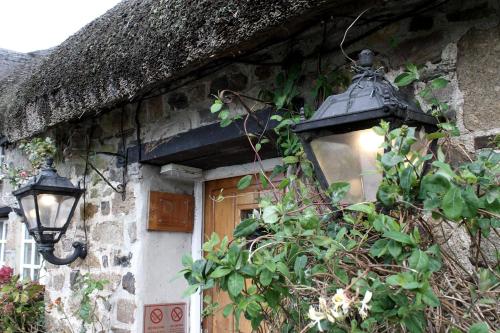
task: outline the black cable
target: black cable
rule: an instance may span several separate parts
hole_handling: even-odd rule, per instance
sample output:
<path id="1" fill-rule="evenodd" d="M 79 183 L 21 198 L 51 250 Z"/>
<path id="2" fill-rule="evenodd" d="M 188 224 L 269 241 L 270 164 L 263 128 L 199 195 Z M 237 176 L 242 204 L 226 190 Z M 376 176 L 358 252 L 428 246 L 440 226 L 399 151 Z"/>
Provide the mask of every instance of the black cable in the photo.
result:
<path id="1" fill-rule="evenodd" d="M 138 100 L 135 112 L 135 116 L 136 134 L 137 150 L 138 148 L 137 155 L 137 161 L 139 164 L 142 158 L 142 149 L 141 144 L 142 146 L 141 139 L 141 128 L 139 116 L 139 112 L 141 107 L 142 101 L 143 103 L 144 98 Z M 127 157 L 128 155 L 128 150 L 127 152 Z"/>

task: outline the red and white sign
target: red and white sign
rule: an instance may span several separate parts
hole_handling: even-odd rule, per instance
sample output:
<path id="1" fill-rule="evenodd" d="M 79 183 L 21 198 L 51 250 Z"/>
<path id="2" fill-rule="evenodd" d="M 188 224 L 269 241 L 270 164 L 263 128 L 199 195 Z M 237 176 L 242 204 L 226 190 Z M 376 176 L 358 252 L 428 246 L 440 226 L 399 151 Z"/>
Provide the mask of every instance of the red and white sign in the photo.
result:
<path id="1" fill-rule="evenodd" d="M 173 303 L 169 304 L 160 304 L 144 305 L 144 333 L 187 333 L 186 322 L 186 303 Z"/>

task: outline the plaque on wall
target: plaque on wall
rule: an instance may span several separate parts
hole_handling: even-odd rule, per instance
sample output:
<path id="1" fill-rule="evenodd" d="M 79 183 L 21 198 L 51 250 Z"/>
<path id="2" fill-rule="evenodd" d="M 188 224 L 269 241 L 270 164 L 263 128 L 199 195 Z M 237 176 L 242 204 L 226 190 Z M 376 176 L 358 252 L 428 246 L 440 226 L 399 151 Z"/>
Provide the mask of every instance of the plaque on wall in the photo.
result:
<path id="1" fill-rule="evenodd" d="M 189 195 L 151 191 L 149 195 L 149 207 L 148 230 L 153 231 L 184 232 L 192 232 L 193 228 L 194 200 L 193 196 Z"/>
<path id="2" fill-rule="evenodd" d="M 186 303 L 170 303 L 168 304 L 153 304 L 144 306 L 144 333 L 187 333 L 186 320 L 187 317 L 186 312 Z"/>

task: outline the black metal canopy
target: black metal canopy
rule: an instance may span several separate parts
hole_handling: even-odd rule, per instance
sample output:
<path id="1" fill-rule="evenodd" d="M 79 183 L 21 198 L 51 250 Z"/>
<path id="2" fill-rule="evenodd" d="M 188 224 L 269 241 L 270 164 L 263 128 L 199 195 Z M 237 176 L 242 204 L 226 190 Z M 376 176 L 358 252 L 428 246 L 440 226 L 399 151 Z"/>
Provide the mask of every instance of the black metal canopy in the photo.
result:
<path id="1" fill-rule="evenodd" d="M 250 146 L 244 128 L 244 119 L 235 121 L 227 127 L 221 127 L 219 123 L 212 124 L 193 129 L 158 142 L 147 143 L 130 149 L 128 153 L 128 163 L 137 163 L 138 149 L 141 149 L 141 163 L 156 165 L 164 165 L 170 163 L 177 163 L 206 170 L 224 166 L 254 162 L 255 153 Z M 248 133 L 259 134 L 263 133 L 268 137 L 274 137 L 273 127 L 277 126 L 278 122 L 269 118 L 274 114 L 272 109 L 268 108 L 254 113 L 245 123 Z M 271 144 L 265 144 L 259 152 L 262 159 L 272 158 L 279 156 L 278 150 Z"/>
<path id="2" fill-rule="evenodd" d="M 296 125 L 295 132 L 299 133 L 327 128 L 338 133 L 344 133 L 363 128 L 368 128 L 377 124 L 384 118 L 392 123 L 404 123 L 410 126 L 413 124 L 434 125 L 438 122 L 434 117 L 423 112 L 414 102 L 407 99 L 385 78 L 382 69 L 373 69 L 373 52 L 369 50 L 363 50 L 360 54 L 357 69 L 357 74 L 353 77 L 352 82 L 346 91 L 340 94 L 329 96 L 311 118 Z"/>

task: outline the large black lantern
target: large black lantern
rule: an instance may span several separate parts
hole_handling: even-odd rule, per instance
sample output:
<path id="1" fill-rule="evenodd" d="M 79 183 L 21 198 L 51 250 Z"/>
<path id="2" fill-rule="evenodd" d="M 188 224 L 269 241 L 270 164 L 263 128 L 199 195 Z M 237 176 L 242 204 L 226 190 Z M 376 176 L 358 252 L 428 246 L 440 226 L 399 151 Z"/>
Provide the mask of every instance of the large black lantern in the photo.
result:
<path id="1" fill-rule="evenodd" d="M 45 165 L 37 176 L 30 180 L 27 185 L 13 192 L 17 199 L 24 217 L 24 221 L 30 234 L 36 241 L 38 250 L 47 261 L 56 265 L 65 265 L 70 263 L 79 258 L 85 258 L 87 252 L 86 245 L 80 242 L 73 242 L 74 252 L 66 258 L 59 258 L 54 255 L 54 246 L 65 233 L 71 220 L 80 197 L 84 190 L 74 186 L 67 178 L 59 176 L 53 166 L 53 159 L 48 159 Z"/>
<path id="2" fill-rule="evenodd" d="M 329 96 L 310 119 L 301 121 L 294 130 L 300 137 L 307 155 L 314 165 L 316 174 L 322 186 L 326 188 L 334 182 L 343 181 L 350 182 L 351 188 L 346 200 L 354 202 L 369 201 L 375 200 L 378 187 L 382 178 L 382 173 L 376 171 L 376 154 L 384 151 L 380 147 L 385 138 L 374 133 L 371 128 L 384 120 L 390 122 L 392 128 L 398 127 L 404 124 L 426 130 L 435 130 L 437 122 L 436 118 L 423 112 L 415 103 L 405 99 L 402 95 L 384 76 L 382 70 L 373 70 L 373 52 L 369 50 L 363 50 L 360 54 L 357 66 L 357 72 L 347 90 L 341 94 Z"/>

